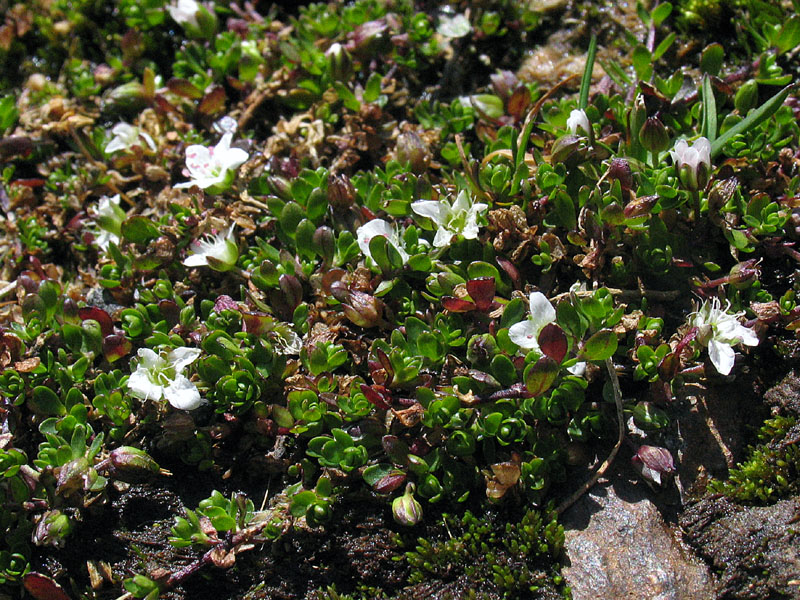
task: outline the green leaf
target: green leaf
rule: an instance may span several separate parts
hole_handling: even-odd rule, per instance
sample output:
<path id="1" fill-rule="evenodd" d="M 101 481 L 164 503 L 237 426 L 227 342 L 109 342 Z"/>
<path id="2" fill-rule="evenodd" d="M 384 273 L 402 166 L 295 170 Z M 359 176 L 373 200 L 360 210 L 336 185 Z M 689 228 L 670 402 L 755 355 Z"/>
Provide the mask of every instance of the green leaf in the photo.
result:
<path id="1" fill-rule="evenodd" d="M 717 76 L 721 69 L 724 57 L 724 50 L 721 44 L 717 43 L 713 43 L 706 47 L 703 51 L 700 62 L 700 68 L 703 73 L 713 76 Z"/>
<path id="2" fill-rule="evenodd" d="M 652 59 L 654 62 L 661 58 L 664 54 L 674 42 L 677 36 L 674 32 L 672 32 L 664 38 L 654 50 L 652 55 Z"/>
<path id="3" fill-rule="evenodd" d="M 703 134 L 709 141 L 713 143 L 717 135 L 717 118 L 716 101 L 713 88 L 711 81 L 710 76 L 704 75 L 701 89 L 702 95 L 703 123 Z"/>
<path id="4" fill-rule="evenodd" d="M 293 517 L 298 518 L 305 515 L 310 505 L 317 501 L 317 496 L 313 491 L 306 490 L 294 495 L 291 501 L 290 508 L 290 512 Z"/>
<path id="5" fill-rule="evenodd" d="M 380 94 L 382 77 L 379 72 L 373 72 L 366 83 L 363 95 L 363 101 L 370 103 L 375 102 L 378 98 Z"/>
<path id="6" fill-rule="evenodd" d="M 552 385 L 558 376 L 559 372 L 559 363 L 548 357 L 543 357 L 535 363 L 528 366 L 525 371 L 524 376 L 525 385 L 529 393 L 534 397 L 544 394 Z"/>
<path id="7" fill-rule="evenodd" d="M 753 110 L 741 121 L 729 129 L 715 140 L 711 146 L 711 156 L 712 158 L 721 152 L 727 142 L 736 135 L 743 133 L 757 126 L 770 117 L 778 110 L 791 92 L 795 84 L 789 84 L 759 107 Z"/>
<path id="8" fill-rule="evenodd" d="M 504 308 L 500 321 L 500 328 L 506 328 L 522 320 L 525 316 L 527 308 L 527 304 L 522 298 L 514 298 Z"/>
<path id="9" fill-rule="evenodd" d="M 350 89 L 349 89 L 342 83 L 338 81 L 333 84 L 339 98 L 343 103 L 345 107 L 352 111 L 357 112 L 360 110 L 361 104 Z"/>
<path id="10" fill-rule="evenodd" d="M 234 530 L 236 527 L 236 522 L 222 507 L 216 506 L 212 506 L 205 509 L 203 512 L 210 520 L 214 528 L 219 532 L 224 532 Z"/>
<path id="11" fill-rule="evenodd" d="M 673 7 L 671 3 L 667 2 L 660 4 L 654 9 L 650 15 L 651 18 L 655 27 L 659 27 L 664 20 L 669 17 L 672 12 Z"/>
<path id="12" fill-rule="evenodd" d="M 297 228 L 301 221 L 306 217 L 305 212 L 301 206 L 295 202 L 288 202 L 283 208 L 280 214 L 279 220 L 281 228 L 290 238 L 294 239 L 296 234 Z"/>
<path id="13" fill-rule="evenodd" d="M 638 79 L 645 81 L 649 80 L 653 70 L 652 61 L 652 56 L 649 50 L 643 45 L 639 45 L 633 50 L 632 61 Z"/>
<path id="14" fill-rule="evenodd" d="M 35 413 L 40 415 L 55 416 L 61 416 L 67 413 L 65 407 L 55 392 L 46 386 L 38 386 L 33 389 L 32 395 L 28 401 L 29 408 Z"/>
<path id="15" fill-rule="evenodd" d="M 775 45 L 780 55 L 791 50 L 800 45 L 800 16 L 795 14 L 784 24 L 779 35 L 775 41 Z"/>
<path id="16" fill-rule="evenodd" d="M 312 222 L 305 218 L 298 224 L 295 235 L 295 243 L 297 252 L 301 257 L 312 260 L 316 257 L 316 246 L 313 239 L 316 228 Z"/>
<path id="17" fill-rule="evenodd" d="M 134 216 L 128 218 L 122 223 L 121 228 L 122 237 L 127 240 L 139 244 L 146 244 L 160 235 L 158 227 L 153 223 L 151 219 L 143 216 Z"/>
<path id="18" fill-rule="evenodd" d="M 511 359 L 507 356 L 503 354 L 498 354 L 491 360 L 491 371 L 495 378 L 504 386 L 510 386 L 517 381 L 517 372 Z"/>
<path id="19" fill-rule="evenodd" d="M 604 360 L 611 357 L 617 349 L 618 343 L 616 335 L 611 329 L 602 329 L 590 337 L 586 342 L 581 352 L 581 357 L 590 361 L 597 361 Z"/>

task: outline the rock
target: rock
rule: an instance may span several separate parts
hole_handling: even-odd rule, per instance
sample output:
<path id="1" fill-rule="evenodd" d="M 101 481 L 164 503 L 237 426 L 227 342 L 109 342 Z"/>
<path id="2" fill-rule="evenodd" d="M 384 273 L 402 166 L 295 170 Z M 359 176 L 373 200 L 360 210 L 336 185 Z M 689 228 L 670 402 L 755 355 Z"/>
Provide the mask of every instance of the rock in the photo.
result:
<path id="1" fill-rule="evenodd" d="M 798 371 L 793 369 L 776 385 L 769 389 L 764 396 L 765 403 L 772 408 L 775 413 L 785 414 L 800 415 L 800 378 L 798 375 Z"/>
<path id="2" fill-rule="evenodd" d="M 688 508 L 681 516 L 679 521 L 687 539 L 719 574 L 718 598 L 762 600 L 773 598 L 800 598 L 800 534 L 796 525 L 800 508 L 800 499 L 783 500 L 769 507 L 742 507 L 723 497 L 709 497 Z"/>
<path id="3" fill-rule="evenodd" d="M 624 599 L 679 600 L 687 598 L 711 598 L 715 597 L 713 581 L 706 566 L 689 552 L 678 540 L 649 497 L 652 493 L 645 485 L 635 485 L 623 477 L 615 477 L 613 484 L 598 484 L 562 515 L 566 533 L 565 551 L 569 562 L 562 572 L 572 589 L 573 600 L 615 600 Z"/>

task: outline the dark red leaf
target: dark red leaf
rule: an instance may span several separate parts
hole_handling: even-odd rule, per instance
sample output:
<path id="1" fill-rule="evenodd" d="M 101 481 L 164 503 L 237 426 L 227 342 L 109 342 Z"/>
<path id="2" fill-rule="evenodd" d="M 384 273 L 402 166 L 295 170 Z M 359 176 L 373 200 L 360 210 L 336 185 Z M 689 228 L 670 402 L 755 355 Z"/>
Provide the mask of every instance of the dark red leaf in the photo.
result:
<path id="1" fill-rule="evenodd" d="M 560 364 L 566 354 L 568 346 L 566 336 L 561 327 L 554 323 L 548 323 L 541 331 L 538 338 L 538 344 L 544 355 L 549 357 Z"/>
<path id="2" fill-rule="evenodd" d="M 520 289 L 522 286 L 522 281 L 520 273 L 516 266 L 509 260 L 503 257 L 497 256 L 496 261 L 501 268 L 508 274 L 511 279 L 515 289 Z"/>
<path id="3" fill-rule="evenodd" d="M 42 187 L 46 184 L 46 180 L 41 178 L 28 178 L 24 179 L 18 179 L 11 182 L 12 187 L 16 185 L 25 187 L 34 188 Z"/>
<path id="4" fill-rule="evenodd" d="M 83 307 L 78 310 L 78 315 L 81 320 L 91 319 L 97 321 L 101 328 L 101 331 L 104 337 L 113 334 L 113 323 L 111 318 L 106 311 L 98 307 Z"/>
<path id="5" fill-rule="evenodd" d="M 371 387 L 365 384 L 361 384 L 360 388 L 367 400 L 381 410 L 387 410 L 391 407 L 383 395 L 379 393 Z"/>
<path id="6" fill-rule="evenodd" d="M 394 435 L 387 435 L 382 438 L 381 442 L 384 450 L 392 462 L 398 465 L 404 465 L 407 463 L 409 450 L 407 444 Z"/>
<path id="7" fill-rule="evenodd" d="M 449 296 L 442 296 L 442 307 L 450 311 L 459 313 L 471 311 L 477 308 L 475 303 Z"/>
<path id="8" fill-rule="evenodd" d="M 30 572 L 23 576 L 22 580 L 24 588 L 37 600 L 71 600 L 62 587 L 51 578 L 45 575 L 35 572 Z"/>
<path id="9" fill-rule="evenodd" d="M 179 78 L 173 78 L 168 81 L 166 85 L 169 90 L 176 95 L 191 99 L 199 99 L 203 97 L 203 92 L 188 80 Z"/>
<path id="10" fill-rule="evenodd" d="M 164 300 L 159 301 L 158 306 L 162 315 L 166 321 L 170 329 L 179 323 L 180 319 L 180 309 L 177 304 L 177 303 L 171 300 L 164 299 Z"/>
<path id="11" fill-rule="evenodd" d="M 376 351 L 379 361 L 381 364 L 387 375 L 387 379 L 391 380 L 394 374 L 394 370 L 391 364 L 391 362 L 388 356 L 382 349 L 378 348 Z"/>
<path id="12" fill-rule="evenodd" d="M 664 381 L 671 381 L 677 373 L 680 366 L 680 360 L 676 352 L 673 352 L 666 355 L 661 361 L 658 366 L 659 377 Z"/>
<path id="13" fill-rule="evenodd" d="M 377 493 L 387 494 L 393 492 L 405 483 L 406 479 L 406 474 L 399 471 L 394 471 L 383 477 L 374 484 L 373 488 Z"/>
<path id="14" fill-rule="evenodd" d="M 468 293 L 472 298 L 478 310 L 484 312 L 488 312 L 494 300 L 496 286 L 494 277 L 480 277 L 467 281 L 466 286 Z"/>
<path id="15" fill-rule="evenodd" d="M 226 295 L 219 295 L 215 301 L 214 308 L 214 312 L 220 312 L 226 310 L 239 311 L 239 307 L 238 303 L 233 300 L 230 296 Z"/>
<path id="16" fill-rule="evenodd" d="M 0 142 L 0 158 L 5 159 L 17 155 L 28 156 L 33 150 L 33 142 L 28 136 L 14 136 L 1 139 Z"/>
<path id="17" fill-rule="evenodd" d="M 275 319 L 268 315 L 260 313 L 250 313 L 246 312 L 242 313 L 243 331 L 258 336 L 263 335 L 272 330 Z"/>
<path id="18" fill-rule="evenodd" d="M 156 108 L 163 113 L 170 113 L 179 114 L 180 111 L 171 103 L 165 98 L 160 94 L 156 94 L 154 101 Z"/>

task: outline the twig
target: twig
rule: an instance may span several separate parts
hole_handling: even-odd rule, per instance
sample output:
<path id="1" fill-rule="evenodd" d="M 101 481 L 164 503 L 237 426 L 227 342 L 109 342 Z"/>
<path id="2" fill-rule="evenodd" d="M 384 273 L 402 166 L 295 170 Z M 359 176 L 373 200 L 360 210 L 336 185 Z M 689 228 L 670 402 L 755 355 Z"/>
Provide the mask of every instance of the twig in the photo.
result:
<path id="1" fill-rule="evenodd" d="M 635 299 L 643 297 L 658 301 L 671 301 L 679 298 L 681 294 L 681 290 L 672 290 L 664 291 L 639 289 L 641 290 L 627 290 L 607 287 L 608 292 L 613 296 L 617 296 L 626 299 Z M 551 303 L 556 304 L 561 300 L 570 296 L 574 293 L 578 297 L 587 297 L 593 295 L 596 290 L 582 290 L 574 292 L 569 291 L 557 295 L 550 299 Z"/>
<path id="2" fill-rule="evenodd" d="M 617 441 L 607 458 L 600 466 L 591 478 L 586 482 L 575 492 L 557 507 L 556 511 L 559 515 L 571 506 L 597 482 L 606 472 L 613 462 L 620 448 L 624 438 L 624 420 L 622 398 L 618 377 L 611 358 L 607 358 L 605 362 L 612 386 L 614 395 L 618 425 L 618 436 Z"/>

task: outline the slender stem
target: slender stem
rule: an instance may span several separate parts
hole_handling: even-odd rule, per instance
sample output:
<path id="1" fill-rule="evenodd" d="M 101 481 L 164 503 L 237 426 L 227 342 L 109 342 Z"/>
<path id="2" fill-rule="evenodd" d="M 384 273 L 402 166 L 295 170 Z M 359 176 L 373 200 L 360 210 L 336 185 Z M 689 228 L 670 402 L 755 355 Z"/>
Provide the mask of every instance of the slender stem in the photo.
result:
<path id="1" fill-rule="evenodd" d="M 611 358 L 607 358 L 605 363 L 613 389 L 618 425 L 618 437 L 616 442 L 609 455 L 596 471 L 592 477 L 586 482 L 574 493 L 565 500 L 557 507 L 556 511 L 559 515 L 571 506 L 595 484 L 606 472 L 614 461 L 624 439 L 624 418 L 621 391 L 617 374 Z"/>

